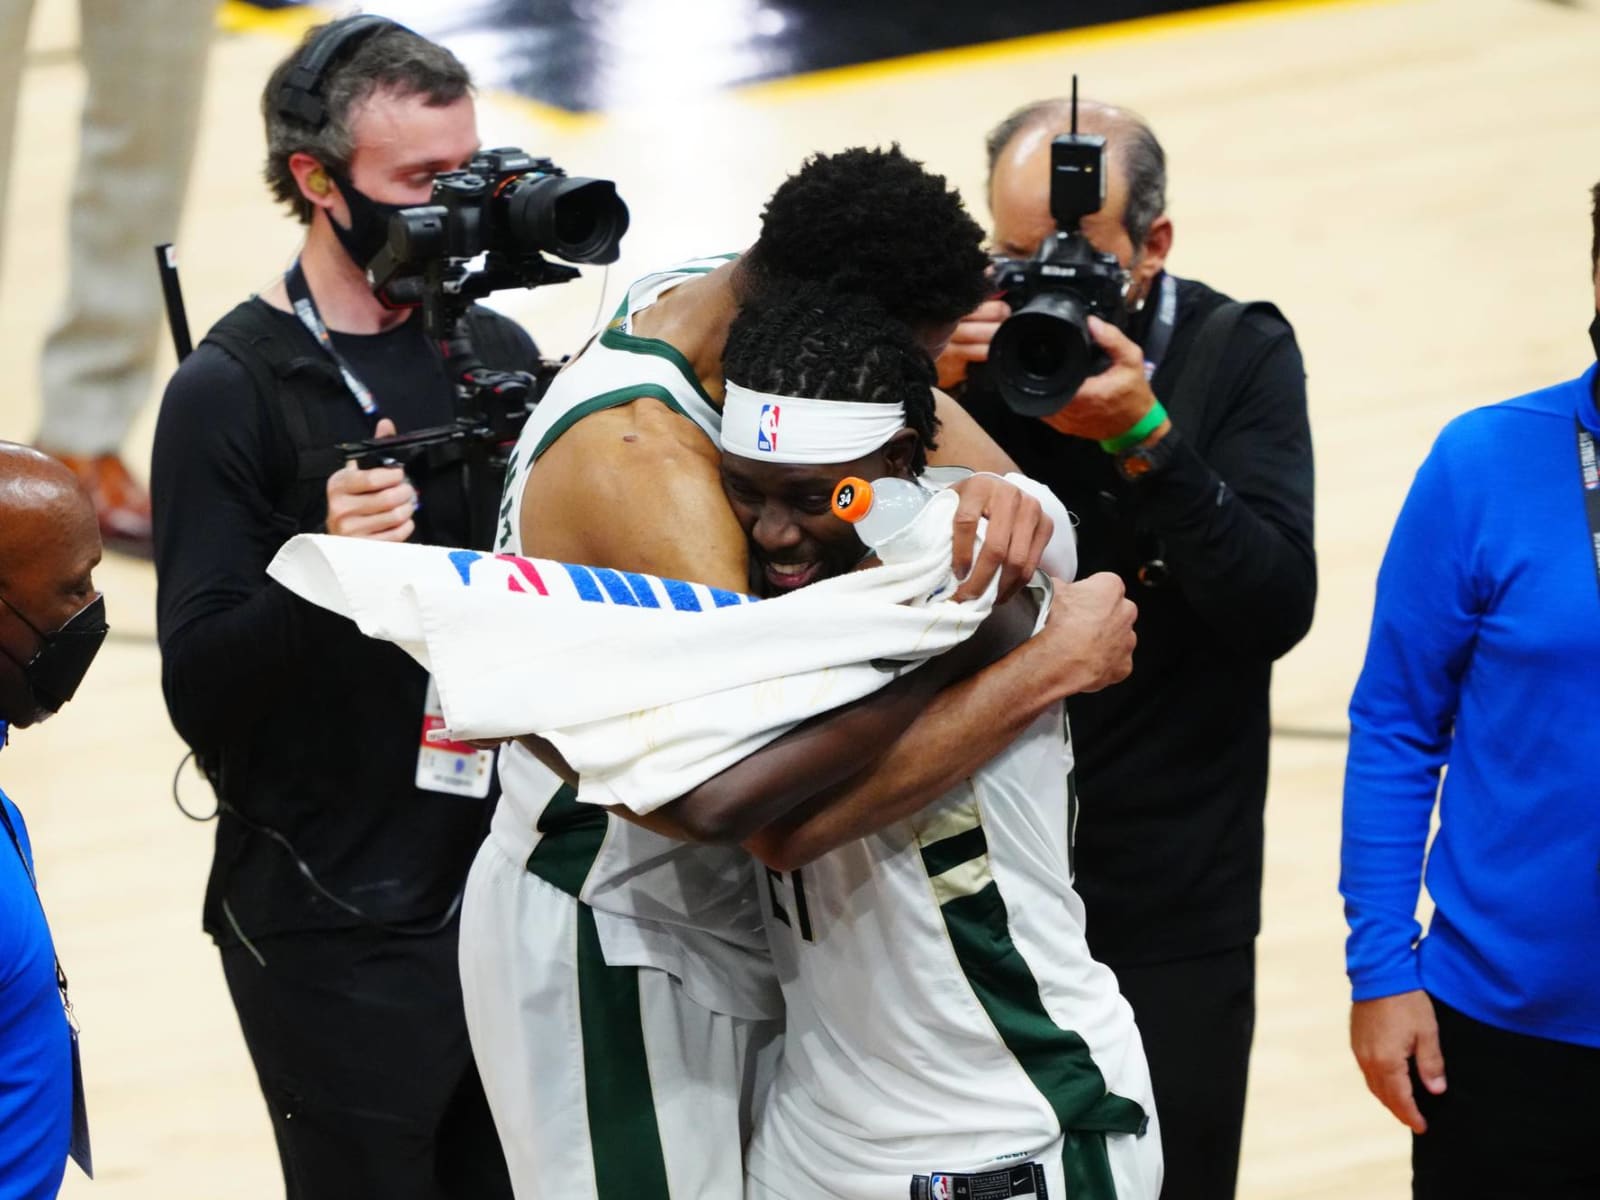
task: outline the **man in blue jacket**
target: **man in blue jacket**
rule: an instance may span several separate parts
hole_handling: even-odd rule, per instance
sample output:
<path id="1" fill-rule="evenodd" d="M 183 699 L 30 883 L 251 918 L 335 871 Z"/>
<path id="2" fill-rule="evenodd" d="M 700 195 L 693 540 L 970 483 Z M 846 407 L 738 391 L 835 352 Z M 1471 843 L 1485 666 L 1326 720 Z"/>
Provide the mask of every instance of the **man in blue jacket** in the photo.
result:
<path id="1" fill-rule="evenodd" d="M 35 450 L 0 442 L 0 748 L 12 727 L 27 727 L 55 712 L 72 696 L 105 636 L 104 603 L 91 580 L 102 551 L 94 508 L 67 467 Z M 87 1132 L 82 1123 L 81 1083 L 65 1002 L 65 986 L 36 887 L 28 833 L 19 810 L 0 791 L 0 1194 L 11 1200 L 40 1200 L 57 1195 L 69 1151 L 88 1169 Z"/>
<path id="2" fill-rule="evenodd" d="M 1368 656 L 1351 703 L 1351 736 L 1345 784 L 1341 889 L 1350 928 L 1346 959 L 1353 990 L 1351 1046 L 1373 1093 L 1413 1132 L 1414 1197 L 1564 1198 L 1600 1196 L 1600 1159 L 1591 1148 L 1600 1126 L 1593 1085 L 1600 1076 L 1600 847 L 1590 735 L 1600 666 L 1600 477 L 1594 450 L 1600 421 L 1594 366 L 1574 380 L 1466 414 L 1447 425 L 1414 480 L 1381 569 Z M 1600 189 L 1597 185 L 1593 218 L 1596 316 L 1590 332 L 1600 356 Z M 1415 915 L 1424 863 L 1435 912 L 1425 937 Z M 1440 829 L 1430 852 L 1426 842 L 1437 796 Z"/>

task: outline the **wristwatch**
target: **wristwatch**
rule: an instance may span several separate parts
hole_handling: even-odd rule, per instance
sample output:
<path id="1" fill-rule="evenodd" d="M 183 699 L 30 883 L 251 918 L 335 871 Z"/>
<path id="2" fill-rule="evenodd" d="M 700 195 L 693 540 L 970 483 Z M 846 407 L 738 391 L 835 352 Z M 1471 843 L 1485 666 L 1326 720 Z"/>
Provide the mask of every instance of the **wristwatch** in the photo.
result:
<path id="1" fill-rule="evenodd" d="M 1136 483 L 1165 469 L 1176 455 L 1179 447 L 1180 436 L 1176 428 L 1169 428 L 1164 436 L 1152 444 L 1141 444 L 1117 453 L 1114 457 L 1115 468 L 1123 479 L 1129 482 Z"/>

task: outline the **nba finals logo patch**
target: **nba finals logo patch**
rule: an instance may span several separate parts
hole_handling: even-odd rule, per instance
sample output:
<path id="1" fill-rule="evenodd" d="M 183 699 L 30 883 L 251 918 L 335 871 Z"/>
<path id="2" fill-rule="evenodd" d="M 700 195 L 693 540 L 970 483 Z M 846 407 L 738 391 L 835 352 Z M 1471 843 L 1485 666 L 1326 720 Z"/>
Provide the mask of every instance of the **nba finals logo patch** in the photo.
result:
<path id="1" fill-rule="evenodd" d="M 764 404 L 758 417 L 757 449 L 764 452 L 775 452 L 777 448 L 778 432 L 781 406 L 773 404 Z"/>

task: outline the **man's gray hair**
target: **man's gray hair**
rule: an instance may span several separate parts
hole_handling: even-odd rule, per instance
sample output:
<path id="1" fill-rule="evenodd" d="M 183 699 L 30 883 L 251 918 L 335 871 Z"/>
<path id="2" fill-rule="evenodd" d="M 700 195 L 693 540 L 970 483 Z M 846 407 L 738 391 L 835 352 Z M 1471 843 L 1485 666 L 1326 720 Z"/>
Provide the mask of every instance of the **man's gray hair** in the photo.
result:
<path id="1" fill-rule="evenodd" d="M 323 26 L 310 28 L 299 46 L 274 70 L 263 92 L 261 106 L 266 128 L 267 158 L 263 176 L 274 197 L 290 206 L 301 223 L 309 224 L 315 209 L 300 192 L 287 162 L 294 153 L 307 153 L 332 170 L 346 172 L 355 146 L 350 121 L 354 109 L 381 88 L 405 95 L 421 95 L 429 106 L 450 105 L 471 92 L 470 73 L 450 51 L 398 25 L 369 34 L 342 58 L 336 58 L 324 71 L 321 95 L 329 117 L 320 130 L 278 111 L 277 100 L 285 78 Z"/>
<path id="2" fill-rule="evenodd" d="M 1080 99 L 1080 114 L 1089 112 L 1108 128 L 1111 153 L 1118 153 L 1129 191 L 1122 223 L 1136 250 L 1142 246 L 1154 221 L 1166 211 L 1166 160 L 1164 150 L 1147 122 L 1132 111 Z M 1035 101 L 1011 113 L 988 134 L 986 141 L 988 172 L 985 189 L 991 193 L 995 168 L 1000 156 L 1020 133 L 1038 126 L 1059 127 L 1063 132 L 1070 126 L 1071 102 L 1064 97 Z"/>

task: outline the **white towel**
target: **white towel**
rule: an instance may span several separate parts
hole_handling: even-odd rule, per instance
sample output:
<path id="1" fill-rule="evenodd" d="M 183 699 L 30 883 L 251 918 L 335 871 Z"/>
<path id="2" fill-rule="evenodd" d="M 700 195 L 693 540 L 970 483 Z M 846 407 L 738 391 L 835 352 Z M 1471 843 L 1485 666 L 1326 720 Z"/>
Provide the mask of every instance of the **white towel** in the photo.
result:
<path id="1" fill-rule="evenodd" d="M 823 581 L 782 597 L 765 601 L 654 577 L 459 550 L 315 535 L 298 535 L 283 548 L 268 569 L 272 578 L 313 602 L 353 619 L 365 634 L 398 643 L 434 675 L 450 735 L 460 738 L 500 738 L 533 732 L 550 740 L 581 776 L 580 798 L 645 813 L 685 793 L 807 718 L 870 694 L 901 672 L 965 640 L 992 609 L 996 585 L 974 602 L 920 601 L 953 588 L 949 562 L 956 494 L 941 491 L 903 534 L 897 562 Z"/>

